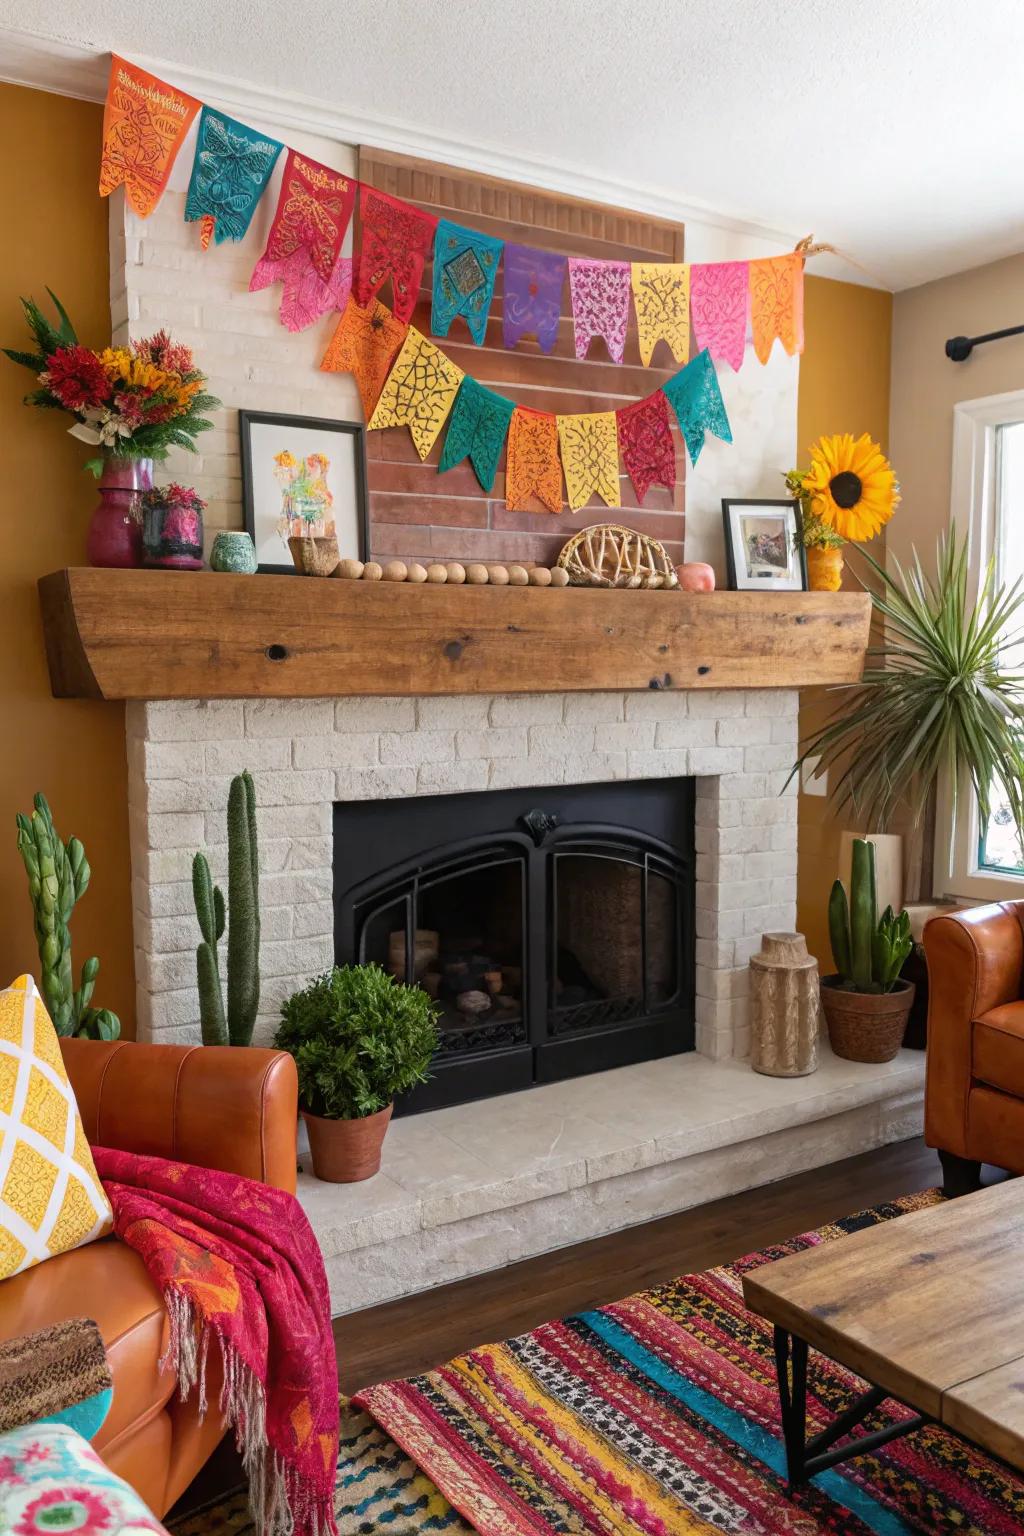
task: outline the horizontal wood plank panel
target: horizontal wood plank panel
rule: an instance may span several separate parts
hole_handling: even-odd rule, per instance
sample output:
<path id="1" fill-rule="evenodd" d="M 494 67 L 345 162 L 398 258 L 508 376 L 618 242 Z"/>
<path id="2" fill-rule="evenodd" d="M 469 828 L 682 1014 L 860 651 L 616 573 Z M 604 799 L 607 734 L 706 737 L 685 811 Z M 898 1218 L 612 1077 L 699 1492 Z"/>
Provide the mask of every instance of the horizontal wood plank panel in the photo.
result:
<path id="1" fill-rule="evenodd" d="M 293 697 L 585 691 L 615 689 L 766 688 L 855 681 L 862 673 L 871 604 L 866 594 L 779 594 L 648 592 L 365 583 L 330 579 L 71 568 L 43 577 L 39 585 L 52 687 L 56 696 L 119 699 Z M 271 660 L 270 647 L 284 647 L 283 659 Z"/>
<path id="2" fill-rule="evenodd" d="M 587 523 L 619 519 L 618 509 L 608 509 L 596 498 L 585 508 L 553 524 L 539 501 L 528 514 L 505 514 L 504 456 L 491 493 L 483 492 L 469 466 L 438 476 L 444 431 L 422 467 L 406 430 L 394 428 L 368 434 L 368 471 L 371 496 L 371 547 L 375 556 L 400 553 L 411 558 L 483 559 L 550 563 L 567 538 Z M 678 224 L 366 148 L 359 152 L 359 178 L 387 193 L 503 240 L 572 255 L 621 260 L 682 261 L 684 228 Z M 632 310 L 623 365 L 613 364 L 602 339 L 593 339 L 587 359 L 576 359 L 567 274 L 563 288 L 563 313 L 556 345 L 546 356 L 532 338 L 524 338 L 513 351 L 504 349 L 502 335 L 503 268 L 499 273 L 483 346 L 476 348 L 462 319 L 453 321 L 448 338 L 434 338 L 463 371 L 522 405 L 557 413 L 612 411 L 652 393 L 678 369 L 665 344 L 659 342 L 650 369 L 641 366 Z M 670 555 L 681 561 L 684 530 L 685 454 L 676 436 L 677 487 L 674 493 L 652 487 L 644 501 L 646 509 L 673 518 Z M 427 264 L 412 321 L 430 336 L 432 264 Z M 634 526 L 635 494 L 624 469 L 619 480 L 625 520 Z M 477 516 L 451 517 L 451 500 L 454 495 L 476 503 Z M 461 539 L 459 529 L 477 529 L 472 541 Z M 395 478 L 395 466 L 412 473 Z M 535 518 L 535 529 L 518 521 Z M 390 303 L 390 288 L 381 295 Z"/>

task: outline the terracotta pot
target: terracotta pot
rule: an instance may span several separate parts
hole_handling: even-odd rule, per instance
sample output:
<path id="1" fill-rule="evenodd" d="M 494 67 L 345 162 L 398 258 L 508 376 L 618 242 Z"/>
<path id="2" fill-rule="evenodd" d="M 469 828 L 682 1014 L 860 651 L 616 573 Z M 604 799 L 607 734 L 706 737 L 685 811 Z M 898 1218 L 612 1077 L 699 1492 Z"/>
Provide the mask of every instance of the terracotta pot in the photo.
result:
<path id="1" fill-rule="evenodd" d="M 141 566 L 143 562 L 142 494 L 153 487 L 152 460 L 106 457 L 98 485 L 100 500 L 93 513 L 87 536 L 87 558 L 93 567 L 131 568 Z"/>
<path id="2" fill-rule="evenodd" d="M 302 1110 L 302 1115 L 307 1127 L 314 1175 L 321 1180 L 329 1182 L 356 1182 L 370 1178 L 379 1171 L 383 1143 L 394 1105 L 390 1105 L 371 1115 L 355 1119 L 327 1119 Z"/>
<path id="3" fill-rule="evenodd" d="M 913 983 L 899 979 L 889 993 L 858 993 L 841 988 L 839 975 L 822 978 L 820 996 L 834 1054 L 848 1060 L 867 1063 L 884 1063 L 893 1059 L 901 1047 L 915 991 Z"/>
<path id="4" fill-rule="evenodd" d="M 829 548 L 811 547 L 806 549 L 809 589 L 813 591 L 839 591 L 842 584 L 844 560 L 842 548 Z"/>

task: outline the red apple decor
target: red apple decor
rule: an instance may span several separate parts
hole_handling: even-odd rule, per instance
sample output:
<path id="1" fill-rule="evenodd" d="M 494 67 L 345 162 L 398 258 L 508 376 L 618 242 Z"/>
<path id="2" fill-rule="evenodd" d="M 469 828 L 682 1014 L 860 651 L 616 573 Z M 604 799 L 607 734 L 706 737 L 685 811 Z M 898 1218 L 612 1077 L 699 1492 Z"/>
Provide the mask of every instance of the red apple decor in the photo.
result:
<path id="1" fill-rule="evenodd" d="M 680 590 L 691 592 L 710 592 L 715 590 L 715 575 L 712 565 L 702 562 L 689 562 L 676 567 Z"/>

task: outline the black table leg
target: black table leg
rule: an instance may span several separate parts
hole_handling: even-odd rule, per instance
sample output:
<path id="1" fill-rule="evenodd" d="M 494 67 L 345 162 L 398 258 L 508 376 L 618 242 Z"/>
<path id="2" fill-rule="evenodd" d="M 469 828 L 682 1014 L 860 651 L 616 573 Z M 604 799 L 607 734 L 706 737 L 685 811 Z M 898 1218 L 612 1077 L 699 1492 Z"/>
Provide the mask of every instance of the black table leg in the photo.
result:
<path id="1" fill-rule="evenodd" d="M 806 1342 L 777 1324 L 774 1328 L 774 1347 L 784 1442 L 786 1451 L 788 1487 L 790 1494 L 814 1476 L 847 1459 L 868 1453 L 927 1424 L 928 1416 L 917 1413 L 906 1419 L 896 1421 L 836 1447 L 835 1442 L 843 1438 L 889 1396 L 882 1388 L 871 1387 L 808 1442 L 806 1430 L 808 1347 Z"/>
<path id="2" fill-rule="evenodd" d="M 774 1330 L 774 1347 L 781 1408 L 783 1433 L 787 1460 L 787 1478 L 790 1491 L 807 1480 L 805 1461 L 806 1427 L 807 1343 L 796 1336 L 792 1336 L 779 1325 Z"/>

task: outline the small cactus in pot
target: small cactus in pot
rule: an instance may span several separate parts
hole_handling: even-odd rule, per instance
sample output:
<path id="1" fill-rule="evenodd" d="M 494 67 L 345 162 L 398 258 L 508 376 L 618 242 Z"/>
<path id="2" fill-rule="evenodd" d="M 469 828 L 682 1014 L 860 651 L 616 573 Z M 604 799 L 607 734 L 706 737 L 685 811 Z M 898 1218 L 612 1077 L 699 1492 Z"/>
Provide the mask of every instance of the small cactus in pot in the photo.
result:
<path id="1" fill-rule="evenodd" d="M 878 918 L 873 843 L 855 838 L 852 847 L 850 894 L 837 879 L 830 894 L 828 913 L 831 946 L 838 974 L 821 979 L 821 999 L 834 1052 L 848 1060 L 878 1062 L 891 1060 L 900 1048 L 914 994 L 913 984 L 899 977 L 913 946 L 908 913 L 894 914 L 891 906 Z"/>

